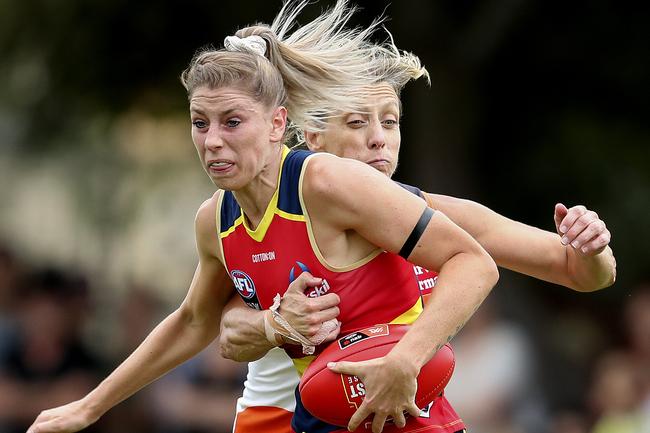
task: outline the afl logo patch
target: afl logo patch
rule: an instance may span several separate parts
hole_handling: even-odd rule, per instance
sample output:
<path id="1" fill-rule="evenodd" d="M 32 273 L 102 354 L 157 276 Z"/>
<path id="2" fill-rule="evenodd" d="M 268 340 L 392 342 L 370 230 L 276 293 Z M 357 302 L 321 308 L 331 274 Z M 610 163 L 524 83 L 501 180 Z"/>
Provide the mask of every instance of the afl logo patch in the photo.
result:
<path id="1" fill-rule="evenodd" d="M 255 286 L 253 280 L 247 274 L 242 271 L 237 270 L 233 270 L 231 273 L 231 278 L 233 282 L 236 289 L 239 293 L 244 299 L 251 299 L 256 296 Z"/>

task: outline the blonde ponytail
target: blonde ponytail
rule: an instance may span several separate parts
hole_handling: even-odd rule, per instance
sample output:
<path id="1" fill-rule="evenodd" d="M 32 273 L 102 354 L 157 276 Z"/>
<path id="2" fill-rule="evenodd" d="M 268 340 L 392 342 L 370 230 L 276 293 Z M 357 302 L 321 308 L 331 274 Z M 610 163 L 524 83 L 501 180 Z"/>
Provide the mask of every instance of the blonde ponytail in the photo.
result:
<path id="1" fill-rule="evenodd" d="M 356 9 L 347 5 L 347 0 L 338 0 L 334 6 L 309 23 L 296 27 L 296 18 L 308 4 L 309 0 L 287 0 L 271 25 L 258 24 L 238 30 L 234 36 L 256 42 L 260 37 L 266 42 L 266 50 L 241 49 L 247 44 L 237 44 L 237 51 L 211 50 L 198 54 L 181 77 L 189 95 L 197 86 L 206 85 L 214 87 L 240 84 L 254 95 L 262 97 L 264 102 L 286 105 L 293 130 L 299 135 L 299 143 L 304 130 L 323 130 L 329 118 L 343 112 L 363 112 L 363 89 L 380 82 L 388 82 L 398 94 L 409 80 L 429 75 L 415 55 L 397 50 L 389 33 L 389 42 L 373 43 L 370 38 L 381 25 L 383 18 L 378 18 L 366 28 L 350 28 L 348 24 Z M 278 90 L 276 74 L 280 79 L 284 90 Z M 240 60 L 242 67 L 238 71 L 237 64 Z M 272 98 L 274 92 L 279 96 Z"/>

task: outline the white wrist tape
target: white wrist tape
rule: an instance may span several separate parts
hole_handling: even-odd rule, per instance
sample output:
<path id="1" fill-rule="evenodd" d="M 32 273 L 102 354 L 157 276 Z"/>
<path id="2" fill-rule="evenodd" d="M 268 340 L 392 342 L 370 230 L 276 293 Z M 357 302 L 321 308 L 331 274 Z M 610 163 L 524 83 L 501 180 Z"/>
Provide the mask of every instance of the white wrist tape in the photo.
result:
<path id="1" fill-rule="evenodd" d="M 279 330 L 278 331 L 279 326 L 275 322 L 273 318 L 272 312 L 266 309 L 264 317 L 264 328 L 266 337 L 269 342 L 275 346 L 280 346 L 288 342 L 288 338 L 281 334 Z"/>
<path id="2" fill-rule="evenodd" d="M 280 334 L 287 338 L 292 340 L 302 345 L 303 354 L 308 355 L 312 355 L 315 351 L 315 344 L 313 343 L 303 335 L 294 329 L 281 315 L 278 311 L 281 300 L 280 294 L 276 294 L 273 305 L 270 308 L 273 320 L 278 324 L 280 329 L 274 329 Z"/>
<path id="3" fill-rule="evenodd" d="M 337 336 L 340 330 L 340 322 L 335 319 L 330 319 L 329 321 L 323 322 L 319 330 L 310 340 L 313 344 L 318 345 L 325 341 L 329 335 L 335 332 L 334 338 Z"/>

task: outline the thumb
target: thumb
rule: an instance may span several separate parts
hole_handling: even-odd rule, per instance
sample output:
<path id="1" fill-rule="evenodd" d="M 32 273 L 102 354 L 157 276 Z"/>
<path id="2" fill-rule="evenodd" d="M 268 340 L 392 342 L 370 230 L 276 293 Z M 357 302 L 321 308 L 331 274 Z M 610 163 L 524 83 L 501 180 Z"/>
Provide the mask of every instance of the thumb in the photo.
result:
<path id="1" fill-rule="evenodd" d="M 303 293 L 307 287 L 314 287 L 320 285 L 322 282 L 322 278 L 318 278 L 313 276 L 309 272 L 305 271 L 300 274 L 293 282 L 291 282 L 287 289 L 287 292 L 294 292 Z"/>
<path id="2" fill-rule="evenodd" d="M 337 362 L 330 362 L 326 365 L 332 372 L 356 376 L 360 377 L 358 373 L 361 370 L 357 367 L 358 362 L 339 361 Z"/>
<path id="3" fill-rule="evenodd" d="M 561 231 L 561 223 L 568 213 L 566 206 L 561 203 L 557 203 L 555 206 L 554 215 L 554 219 L 557 232 L 561 235 L 563 235 L 567 228 L 563 227 L 565 229 Z"/>

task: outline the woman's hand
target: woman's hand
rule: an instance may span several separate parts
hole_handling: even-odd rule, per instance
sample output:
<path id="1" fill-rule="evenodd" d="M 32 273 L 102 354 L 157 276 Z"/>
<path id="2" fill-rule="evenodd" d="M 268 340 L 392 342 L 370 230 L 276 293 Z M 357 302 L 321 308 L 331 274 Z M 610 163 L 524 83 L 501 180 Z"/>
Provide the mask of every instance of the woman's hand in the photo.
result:
<path id="1" fill-rule="evenodd" d="M 374 413 L 372 421 L 372 433 L 380 433 L 383 429 L 386 420 L 390 417 L 398 428 L 404 427 L 406 423 L 404 412 L 417 416 L 421 413 L 415 402 L 415 396 L 417 388 L 417 380 L 418 370 L 407 361 L 390 355 L 362 362 L 347 362 L 343 361 L 327 364 L 331 371 L 358 377 L 365 385 L 366 394 L 363 402 L 351 418 L 348 424 L 348 430 L 353 431 L 369 416 Z"/>
<path id="2" fill-rule="evenodd" d="M 27 433 L 71 433 L 79 431 L 87 427 L 97 421 L 98 416 L 93 416 L 83 399 L 71 403 L 41 412 L 34 422 L 27 431 Z"/>
<path id="3" fill-rule="evenodd" d="M 559 202 L 555 207 L 554 218 L 558 234 L 560 235 L 562 244 L 566 245 L 570 245 L 578 252 L 587 256 L 594 256 L 600 254 L 608 246 L 611 239 L 611 235 L 605 224 L 594 211 L 588 210 L 584 205 L 579 205 L 568 208 Z"/>

